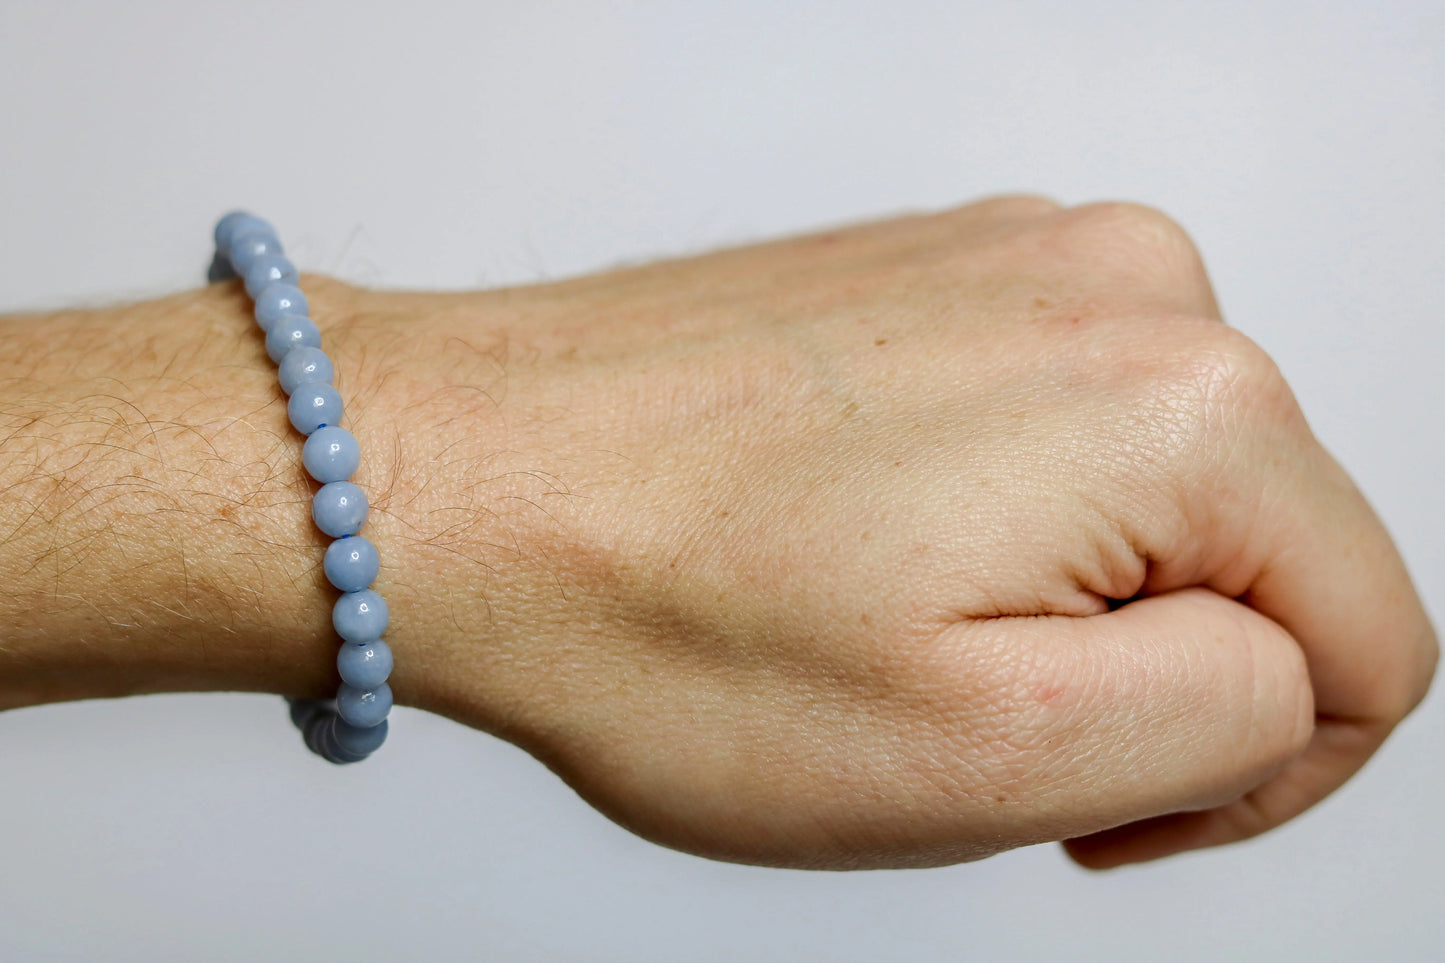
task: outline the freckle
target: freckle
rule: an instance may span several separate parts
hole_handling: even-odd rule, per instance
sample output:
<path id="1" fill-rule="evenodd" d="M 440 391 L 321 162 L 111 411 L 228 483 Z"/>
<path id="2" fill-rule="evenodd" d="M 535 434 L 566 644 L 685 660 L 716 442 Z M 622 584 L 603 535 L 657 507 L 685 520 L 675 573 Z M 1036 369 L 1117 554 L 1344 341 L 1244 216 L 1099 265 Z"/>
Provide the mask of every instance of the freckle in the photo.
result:
<path id="1" fill-rule="evenodd" d="M 730 516 L 730 512 L 727 510 L 721 510 L 717 513 L 717 517 L 726 518 Z"/>
<path id="2" fill-rule="evenodd" d="M 875 346 L 884 346 L 887 342 L 887 338 L 879 338 L 874 341 Z"/>
<path id="3" fill-rule="evenodd" d="M 866 627 L 871 625 L 871 618 L 866 613 L 862 613 L 860 617 L 860 621 L 862 625 Z"/>
<path id="4" fill-rule="evenodd" d="M 1046 298 L 1038 297 L 1033 298 L 1033 304 L 1036 308 L 1045 309 L 1051 306 L 1050 302 Z"/>

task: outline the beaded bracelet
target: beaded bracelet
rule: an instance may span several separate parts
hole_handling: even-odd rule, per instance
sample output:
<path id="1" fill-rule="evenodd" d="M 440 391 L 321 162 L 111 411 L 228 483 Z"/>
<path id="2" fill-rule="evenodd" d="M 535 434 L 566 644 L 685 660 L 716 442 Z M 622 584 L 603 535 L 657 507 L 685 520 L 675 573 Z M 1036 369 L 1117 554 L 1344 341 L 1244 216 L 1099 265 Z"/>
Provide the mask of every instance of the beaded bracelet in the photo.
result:
<path id="1" fill-rule="evenodd" d="M 360 450 L 356 437 L 338 425 L 343 413 L 342 399 L 331 383 L 335 369 L 330 359 L 320 348 L 320 331 L 308 315 L 309 303 L 297 285 L 299 277 L 269 222 L 239 210 L 224 216 L 215 227 L 216 254 L 210 279 L 243 278 L 270 357 L 277 364 L 280 387 L 289 396 L 288 417 L 295 429 L 307 437 L 301 455 L 306 470 L 321 486 L 313 498 L 312 514 L 318 529 L 335 539 L 325 552 L 323 566 L 328 581 L 343 593 L 333 607 L 333 625 L 342 640 L 336 663 L 343 681 L 334 700 L 290 699 L 290 715 L 311 751 L 333 763 L 357 762 L 372 754 L 386 739 L 392 694 L 387 682 L 394 660 L 382 636 L 389 619 L 386 601 L 370 587 L 379 571 L 379 553 L 369 540 L 357 534 L 366 519 L 369 504 L 363 491 L 348 480 L 359 466 Z"/>

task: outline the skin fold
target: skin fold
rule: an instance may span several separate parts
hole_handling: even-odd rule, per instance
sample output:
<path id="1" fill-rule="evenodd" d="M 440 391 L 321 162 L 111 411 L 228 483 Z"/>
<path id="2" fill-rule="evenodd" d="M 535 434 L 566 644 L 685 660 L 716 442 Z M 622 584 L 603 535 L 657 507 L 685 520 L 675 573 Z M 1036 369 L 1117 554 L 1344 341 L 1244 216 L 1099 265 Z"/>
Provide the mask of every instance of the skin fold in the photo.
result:
<path id="1" fill-rule="evenodd" d="M 522 745 L 616 822 L 663 845 L 734 862 L 833 869 L 940 865 L 1058 839 L 1081 864 L 1104 867 L 1252 837 L 1301 813 L 1352 775 L 1427 692 L 1438 644 L 1393 543 L 1348 477 L 1316 441 L 1274 363 L 1222 321 L 1198 254 L 1178 225 L 1151 209 L 1114 203 L 1070 209 L 1021 196 L 528 288 L 448 294 L 376 293 L 315 276 L 303 280 L 364 458 L 356 478 L 373 503 L 366 532 L 383 554 L 377 588 L 390 602 L 397 701 L 447 715 Z M 296 436 L 239 283 L 132 306 L 0 320 L 0 706 L 183 689 L 236 689 L 324 697 L 336 688 L 329 600 Z"/>

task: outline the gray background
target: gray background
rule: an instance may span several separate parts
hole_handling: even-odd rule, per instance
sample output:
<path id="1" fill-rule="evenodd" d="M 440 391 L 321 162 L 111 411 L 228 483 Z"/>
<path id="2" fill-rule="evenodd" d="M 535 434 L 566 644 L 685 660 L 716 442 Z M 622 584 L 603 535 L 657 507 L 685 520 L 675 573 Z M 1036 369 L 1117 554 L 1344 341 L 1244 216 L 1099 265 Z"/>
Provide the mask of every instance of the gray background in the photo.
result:
<path id="1" fill-rule="evenodd" d="M 1073 202 L 1116 197 L 1155 203 L 1182 221 L 1202 247 L 1230 321 L 1270 349 L 1290 378 L 1317 432 L 1352 471 L 1392 528 L 1433 611 L 1444 601 L 1441 509 L 1445 245 L 1445 11 L 1439 3 L 1102 2 L 680 3 L 0 3 L 0 308 L 134 299 L 194 285 L 206 264 L 212 219 L 239 204 L 273 218 L 301 266 L 377 285 L 455 287 L 522 282 L 1022 188 Z M 1050 846 L 943 870 L 820 875 L 716 864 L 653 847 L 610 825 L 519 750 L 439 719 L 398 711 L 392 746 L 365 765 L 336 771 L 305 754 L 277 698 L 218 694 L 46 707 L 0 715 L 0 960 L 982 960 L 1439 959 L 1445 956 L 1440 698 L 1429 701 L 1357 780 L 1306 817 L 1254 843 L 1099 876 L 1074 869 Z"/>

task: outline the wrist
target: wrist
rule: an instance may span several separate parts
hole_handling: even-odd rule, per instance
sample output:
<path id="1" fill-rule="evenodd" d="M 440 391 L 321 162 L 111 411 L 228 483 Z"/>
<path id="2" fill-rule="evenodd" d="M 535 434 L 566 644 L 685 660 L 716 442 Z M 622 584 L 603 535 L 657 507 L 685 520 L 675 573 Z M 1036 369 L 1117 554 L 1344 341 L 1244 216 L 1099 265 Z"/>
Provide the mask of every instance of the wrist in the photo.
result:
<path id="1" fill-rule="evenodd" d="M 319 564 L 328 541 L 310 521 L 312 491 L 273 371 L 239 285 L 217 285 L 127 307 L 0 320 L 0 627 L 0 707 L 166 691 L 237 690 L 326 699 L 337 684 L 331 589 Z M 382 554 L 376 586 L 393 611 L 387 640 L 398 657 L 390 683 L 398 703 L 420 706 L 526 743 L 550 710 L 545 681 L 584 628 L 573 585 L 589 538 L 573 503 L 597 480 L 598 425 L 572 425 L 567 406 L 596 409 L 605 402 L 593 378 L 569 398 L 566 355 L 575 345 L 560 322 L 534 323 L 546 298 L 519 291 L 487 296 L 371 293 L 310 276 L 304 281 L 364 457 L 354 479 L 372 502 L 366 532 Z"/>
<path id="2" fill-rule="evenodd" d="M 6 626 L 0 704 L 6 707 L 61 700 L 180 690 L 232 689 L 320 695 L 332 674 L 329 617 L 319 565 L 320 537 L 308 521 L 310 496 L 280 398 L 241 292 L 228 284 L 137 305 L 0 321 L 0 413 L 5 429 L 0 439 L 0 572 L 0 625 Z"/>
<path id="3" fill-rule="evenodd" d="M 558 525 L 564 525 L 572 456 L 545 435 L 560 414 L 537 382 L 553 383 L 542 371 L 534 329 L 527 324 L 533 302 L 529 293 L 452 294 L 357 292 L 353 308 L 331 342 L 339 389 L 356 403 L 346 416 L 366 455 L 356 477 L 372 503 L 367 530 L 383 556 L 376 587 L 387 599 L 392 615 L 387 638 L 398 658 L 391 684 L 398 701 L 440 713 L 525 744 L 529 741 L 523 717 L 535 709 L 546 668 L 547 638 L 570 622 L 567 565 L 559 556 Z"/>

